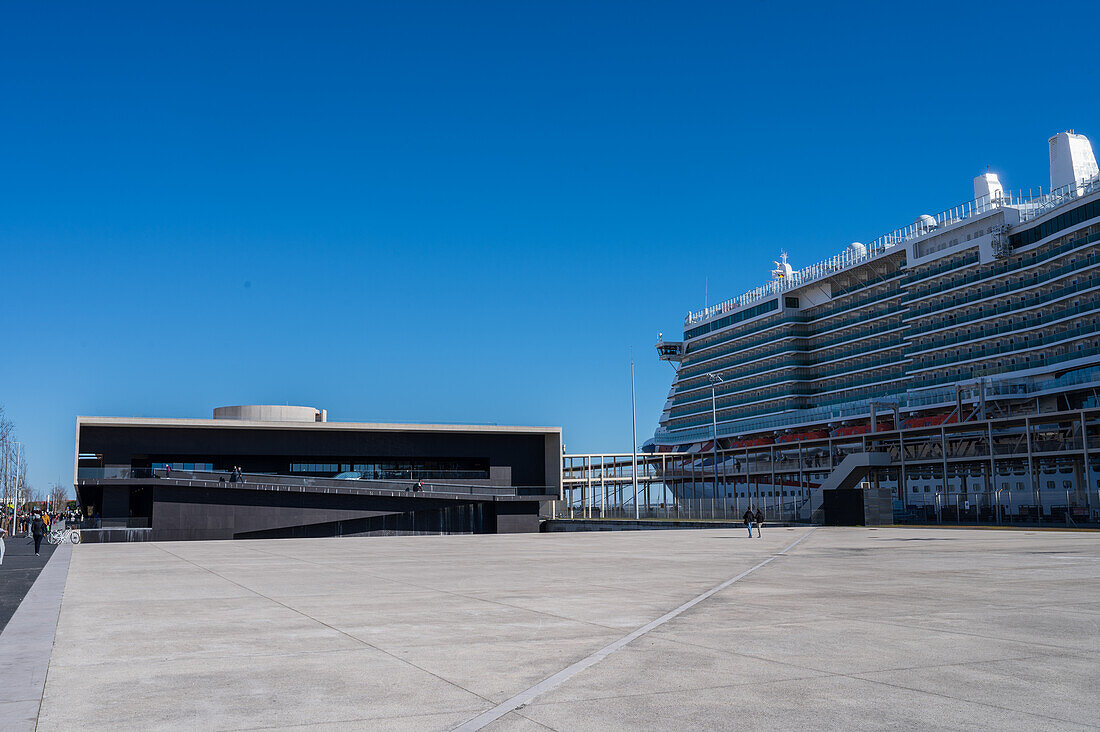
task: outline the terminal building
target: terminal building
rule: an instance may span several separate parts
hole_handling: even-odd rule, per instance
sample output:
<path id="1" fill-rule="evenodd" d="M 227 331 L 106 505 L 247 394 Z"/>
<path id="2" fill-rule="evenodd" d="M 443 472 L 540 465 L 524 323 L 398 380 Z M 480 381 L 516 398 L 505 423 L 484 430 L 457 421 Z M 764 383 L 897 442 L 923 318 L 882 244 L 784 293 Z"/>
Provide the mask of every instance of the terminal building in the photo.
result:
<path id="1" fill-rule="evenodd" d="M 81 509 L 108 539 L 187 540 L 386 534 L 538 532 L 541 507 L 561 494 L 561 430 L 557 427 L 351 423 L 328 422 L 324 409 L 263 405 L 218 408 L 211 419 L 78 417 L 74 482 Z"/>

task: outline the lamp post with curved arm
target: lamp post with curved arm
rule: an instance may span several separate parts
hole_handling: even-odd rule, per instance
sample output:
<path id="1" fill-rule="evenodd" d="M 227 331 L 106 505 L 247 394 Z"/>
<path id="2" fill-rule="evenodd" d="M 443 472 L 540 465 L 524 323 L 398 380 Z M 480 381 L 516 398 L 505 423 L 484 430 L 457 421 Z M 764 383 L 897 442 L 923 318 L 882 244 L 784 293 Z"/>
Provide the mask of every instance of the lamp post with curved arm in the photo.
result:
<path id="1" fill-rule="evenodd" d="M 718 496 L 718 445 L 716 413 L 716 386 L 724 381 L 717 373 L 712 372 L 707 374 L 710 384 L 712 400 L 712 425 L 713 447 L 714 469 L 714 481 L 712 495 L 712 518 L 714 517 L 715 511 L 715 502 Z"/>

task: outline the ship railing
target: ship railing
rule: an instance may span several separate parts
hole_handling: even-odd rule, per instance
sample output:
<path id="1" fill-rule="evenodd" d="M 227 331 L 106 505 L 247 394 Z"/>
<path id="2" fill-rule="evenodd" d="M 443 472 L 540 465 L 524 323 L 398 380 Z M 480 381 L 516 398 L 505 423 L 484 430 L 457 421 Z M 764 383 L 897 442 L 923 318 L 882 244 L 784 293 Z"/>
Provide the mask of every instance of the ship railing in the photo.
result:
<path id="1" fill-rule="evenodd" d="M 749 305 L 771 295 L 780 293 L 822 278 L 874 258 L 891 248 L 971 218 L 1000 208 L 1011 207 L 1019 211 L 1021 223 L 1031 220 L 1070 201 L 1100 190 L 1100 173 L 1045 193 L 1042 188 L 1013 192 L 1005 192 L 995 196 L 983 196 L 937 213 L 927 219 L 923 216 L 912 224 L 882 235 L 866 245 L 863 250 L 851 249 L 793 273 L 788 277 L 774 280 L 741 295 L 701 310 L 688 313 L 684 325 L 692 325 L 717 315 Z"/>
<path id="2" fill-rule="evenodd" d="M 1020 204 L 1020 223 L 1034 219 L 1057 207 L 1081 197 L 1100 190 L 1100 173 L 1089 178 L 1081 179 L 1044 194 L 1043 195 L 1041 187 L 1036 195 L 1029 195 L 1027 199 Z"/>

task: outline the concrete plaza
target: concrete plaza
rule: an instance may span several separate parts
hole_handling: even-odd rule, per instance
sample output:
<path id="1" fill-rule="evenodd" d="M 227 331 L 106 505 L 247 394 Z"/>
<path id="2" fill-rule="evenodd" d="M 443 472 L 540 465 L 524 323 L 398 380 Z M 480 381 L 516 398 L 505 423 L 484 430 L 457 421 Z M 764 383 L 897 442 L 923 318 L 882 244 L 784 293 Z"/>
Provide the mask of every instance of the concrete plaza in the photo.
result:
<path id="1" fill-rule="evenodd" d="M 537 688 L 516 711 L 500 710 L 486 729 L 742 728 L 1085 729 L 1100 724 L 1100 535 L 1093 533 L 914 529 L 766 528 L 760 541 L 733 529 L 668 531 L 85 545 L 73 549 L 38 725 L 39 730 L 176 728 L 239 729 L 305 726 L 333 729 L 449 729 L 463 724 L 747 570 L 755 570 L 555 685 Z"/>

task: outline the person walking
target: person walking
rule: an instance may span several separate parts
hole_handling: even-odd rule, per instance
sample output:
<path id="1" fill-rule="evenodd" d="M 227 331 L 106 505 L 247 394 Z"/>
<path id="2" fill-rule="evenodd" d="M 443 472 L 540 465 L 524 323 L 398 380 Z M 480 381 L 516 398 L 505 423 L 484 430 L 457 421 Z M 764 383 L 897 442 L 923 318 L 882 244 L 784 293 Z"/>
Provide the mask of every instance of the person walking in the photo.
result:
<path id="1" fill-rule="evenodd" d="M 754 519 L 756 524 L 757 532 L 757 538 L 761 538 L 761 528 L 764 522 L 765 517 L 762 511 L 758 508 L 756 511 Z"/>
<path id="2" fill-rule="evenodd" d="M 751 507 L 746 510 L 743 516 L 743 519 L 748 531 L 749 538 L 752 538 L 752 531 L 755 518 Z"/>
<path id="3" fill-rule="evenodd" d="M 40 547 L 42 539 L 46 531 L 46 524 L 42 519 L 40 514 L 36 513 L 31 523 L 31 530 L 34 543 L 35 555 L 39 557 L 40 551 Z"/>

